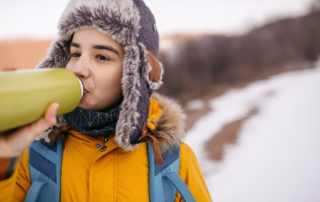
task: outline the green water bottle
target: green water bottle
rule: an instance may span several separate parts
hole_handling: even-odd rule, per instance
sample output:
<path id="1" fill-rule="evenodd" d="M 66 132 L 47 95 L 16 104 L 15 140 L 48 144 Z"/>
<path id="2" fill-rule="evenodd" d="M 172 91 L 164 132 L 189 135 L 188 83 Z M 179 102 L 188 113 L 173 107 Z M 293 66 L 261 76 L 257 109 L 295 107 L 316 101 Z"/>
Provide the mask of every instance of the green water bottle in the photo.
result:
<path id="1" fill-rule="evenodd" d="M 44 114 L 47 108 L 51 103 L 56 102 L 60 105 L 56 115 L 59 115 L 70 112 L 77 107 L 83 95 L 83 86 L 79 78 L 78 78 L 70 71 L 64 68 L 54 68 L 52 69 L 39 69 L 27 70 L 5 71 L 0 71 L 0 132 L 34 122 L 44 116 Z"/>

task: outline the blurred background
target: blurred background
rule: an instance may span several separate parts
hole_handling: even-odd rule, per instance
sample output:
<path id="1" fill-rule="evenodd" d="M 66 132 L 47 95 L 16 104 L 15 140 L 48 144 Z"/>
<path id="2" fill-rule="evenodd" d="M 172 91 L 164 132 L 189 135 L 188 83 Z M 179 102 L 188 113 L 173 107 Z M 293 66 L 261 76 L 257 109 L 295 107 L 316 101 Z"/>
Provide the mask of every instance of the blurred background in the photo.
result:
<path id="1" fill-rule="evenodd" d="M 275 202 L 320 202 L 320 123 L 320 61 L 320 0 L 196 0 L 165 0 L 159 1 L 145 0 L 155 15 L 160 36 L 160 59 L 165 67 L 164 85 L 159 91 L 176 99 L 182 104 L 187 116 L 186 128 L 187 135 L 184 141 L 190 145 L 196 154 L 210 192 L 216 202 L 254 202 L 258 201 Z M 32 0 L 16 0 L 8 1 L 0 0 L 0 67 L 13 66 L 23 69 L 35 67 L 40 59 L 44 57 L 49 46 L 56 36 L 58 19 L 68 1 L 63 0 L 50 1 Z"/>

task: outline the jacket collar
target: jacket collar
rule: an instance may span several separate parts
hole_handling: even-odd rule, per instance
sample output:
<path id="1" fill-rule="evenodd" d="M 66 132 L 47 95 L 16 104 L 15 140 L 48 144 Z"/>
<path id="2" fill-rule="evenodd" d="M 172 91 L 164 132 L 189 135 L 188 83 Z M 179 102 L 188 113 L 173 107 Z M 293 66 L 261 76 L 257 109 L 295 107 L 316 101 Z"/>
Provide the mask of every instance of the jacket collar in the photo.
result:
<path id="1" fill-rule="evenodd" d="M 181 140 L 185 134 L 184 123 L 186 117 L 182 109 L 178 103 L 174 100 L 156 93 L 153 93 L 150 99 L 150 105 L 148 117 L 146 125 L 146 130 L 151 133 L 157 139 L 162 153 L 167 152 L 174 148 L 179 146 Z M 82 135 L 78 132 L 74 131 L 72 134 L 80 137 L 88 141 L 92 140 L 92 137 L 88 137 L 84 135 Z M 60 134 L 50 138 L 50 142 L 52 143 L 59 137 L 65 138 L 65 134 Z M 48 139 L 46 134 L 41 134 L 40 138 Z M 68 127 L 61 127 L 63 131 L 70 130 Z M 114 141 L 114 138 L 111 139 Z"/>

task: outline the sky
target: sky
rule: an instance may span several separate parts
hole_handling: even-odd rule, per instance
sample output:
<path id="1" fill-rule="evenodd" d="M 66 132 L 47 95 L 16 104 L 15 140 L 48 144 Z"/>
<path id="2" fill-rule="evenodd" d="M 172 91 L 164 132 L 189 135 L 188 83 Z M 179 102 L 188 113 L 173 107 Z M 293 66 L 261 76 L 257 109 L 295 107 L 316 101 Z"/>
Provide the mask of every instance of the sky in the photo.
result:
<path id="1" fill-rule="evenodd" d="M 312 0 L 218 0 L 145 0 L 146 4 L 151 8 L 156 18 L 157 26 L 161 36 L 177 33 L 192 33 L 205 32 L 221 34 L 240 34 L 254 26 L 279 16 L 293 16 L 303 14 Z M 36 0 L 13 0 L 9 1 L 5 0 L 0 0 L 1 7 L 0 8 L 0 39 L 21 37 L 42 38 L 51 38 L 56 36 L 57 30 L 56 28 L 59 17 L 67 3 L 67 0 L 56 0 L 52 1 Z"/>

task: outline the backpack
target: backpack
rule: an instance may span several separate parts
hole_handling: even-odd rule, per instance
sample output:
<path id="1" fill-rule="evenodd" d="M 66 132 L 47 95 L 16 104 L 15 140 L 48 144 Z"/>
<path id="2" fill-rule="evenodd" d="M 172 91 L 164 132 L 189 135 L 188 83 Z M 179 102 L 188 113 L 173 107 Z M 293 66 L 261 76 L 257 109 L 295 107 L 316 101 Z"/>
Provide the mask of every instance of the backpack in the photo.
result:
<path id="1" fill-rule="evenodd" d="M 40 141 L 34 141 L 29 148 L 29 166 L 31 182 L 32 183 L 25 200 L 27 202 L 45 201 L 50 202 L 60 202 L 61 172 L 61 168 L 63 153 L 63 149 L 64 145 L 62 140 L 58 140 L 56 144 L 50 146 Z M 151 142 L 149 142 L 147 147 L 149 166 L 149 198 L 151 202 L 173 202 L 177 191 L 178 191 L 185 202 L 192 202 L 196 201 L 187 186 L 179 176 L 180 147 L 173 150 L 169 153 L 162 156 L 163 160 L 163 164 L 155 164 L 155 159 L 153 147 Z"/>

